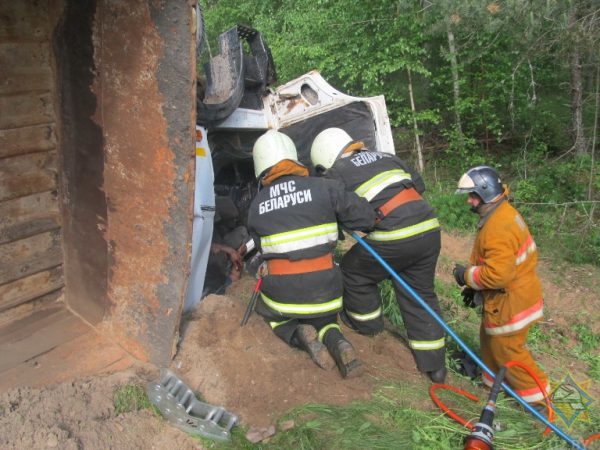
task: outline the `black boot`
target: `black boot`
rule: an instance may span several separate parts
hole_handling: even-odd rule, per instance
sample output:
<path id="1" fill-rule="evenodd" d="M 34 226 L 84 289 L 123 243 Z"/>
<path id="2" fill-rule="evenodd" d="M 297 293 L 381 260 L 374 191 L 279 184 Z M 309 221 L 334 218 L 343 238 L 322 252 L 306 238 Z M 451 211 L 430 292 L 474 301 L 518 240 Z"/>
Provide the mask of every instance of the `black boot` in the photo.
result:
<path id="1" fill-rule="evenodd" d="M 428 371 L 427 374 L 433 383 L 444 383 L 447 374 L 447 370 L 445 366 L 441 368 L 433 371 Z"/>
<path id="2" fill-rule="evenodd" d="M 319 341 L 316 329 L 312 325 L 302 324 L 297 327 L 295 334 L 294 339 L 298 347 L 306 351 L 314 362 L 320 367 L 327 370 L 332 369 L 335 364 L 330 355 L 327 348 Z"/>
<path id="3" fill-rule="evenodd" d="M 350 343 L 342 337 L 338 339 L 335 343 L 327 345 L 327 347 L 337 366 L 343 378 L 353 378 L 359 376 L 364 372 L 364 368 L 361 362 L 358 358 L 356 351 Z"/>

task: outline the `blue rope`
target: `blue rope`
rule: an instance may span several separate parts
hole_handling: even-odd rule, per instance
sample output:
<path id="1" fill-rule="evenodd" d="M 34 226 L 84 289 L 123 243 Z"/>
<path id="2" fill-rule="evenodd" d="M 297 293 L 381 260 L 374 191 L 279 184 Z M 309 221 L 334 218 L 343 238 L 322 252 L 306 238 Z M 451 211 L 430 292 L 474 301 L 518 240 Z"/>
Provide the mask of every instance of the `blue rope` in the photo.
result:
<path id="1" fill-rule="evenodd" d="M 493 378 L 495 378 L 495 374 L 486 365 L 444 321 L 399 275 L 390 267 L 388 263 L 379 256 L 372 247 L 368 244 L 355 232 L 351 234 L 357 241 L 361 245 L 384 267 L 392 276 L 436 321 L 464 350 L 485 372 Z M 573 447 L 581 450 L 585 450 L 585 447 L 549 421 L 529 404 L 509 386 L 503 381 L 502 386 L 504 390 L 518 401 L 522 406 L 539 420 L 549 427 L 559 436 Z"/>

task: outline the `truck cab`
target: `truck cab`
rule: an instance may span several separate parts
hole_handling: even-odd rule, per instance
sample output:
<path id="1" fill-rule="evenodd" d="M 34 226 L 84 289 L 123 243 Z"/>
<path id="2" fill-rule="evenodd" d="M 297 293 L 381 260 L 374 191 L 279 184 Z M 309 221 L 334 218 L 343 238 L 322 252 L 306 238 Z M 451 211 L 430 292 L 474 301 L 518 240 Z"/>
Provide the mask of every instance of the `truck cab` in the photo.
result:
<path id="1" fill-rule="evenodd" d="M 311 71 L 295 79 L 278 86 L 272 56 L 264 39 L 258 31 L 239 25 L 220 35 L 219 40 L 220 54 L 210 59 L 204 66 L 204 90 L 199 89 L 198 110 L 195 197 L 194 226 L 191 271 L 184 311 L 189 311 L 200 301 L 212 235 L 211 229 L 215 211 L 214 197 L 229 197 L 239 212 L 241 222 L 245 223 L 249 206 L 257 190 L 252 161 L 252 148 L 257 138 L 269 129 L 275 129 L 289 136 L 295 143 L 300 161 L 312 170 L 310 155 L 311 143 L 318 133 L 327 128 L 336 127 L 344 129 L 355 139 L 363 141 L 367 148 L 383 152 L 394 153 L 392 134 L 383 96 L 364 98 L 347 95 L 334 88 L 316 71 Z"/>

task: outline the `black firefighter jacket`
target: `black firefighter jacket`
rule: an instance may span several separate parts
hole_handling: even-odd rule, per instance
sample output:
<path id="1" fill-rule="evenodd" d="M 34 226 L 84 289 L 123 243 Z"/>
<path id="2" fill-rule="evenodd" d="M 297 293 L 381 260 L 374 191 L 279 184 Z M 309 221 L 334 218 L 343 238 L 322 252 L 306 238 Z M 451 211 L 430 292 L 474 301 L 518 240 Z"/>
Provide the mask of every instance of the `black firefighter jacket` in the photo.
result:
<path id="1" fill-rule="evenodd" d="M 342 181 L 347 189 L 351 190 L 371 203 L 372 207 L 376 209 L 381 207 L 389 200 L 403 190 L 414 188 L 418 194 L 422 194 L 425 190 L 424 182 L 418 172 L 412 170 L 397 157 L 391 154 L 363 150 L 349 154 L 337 160 L 327 172 L 325 177 Z M 384 244 L 388 242 L 414 239 L 424 233 L 439 229 L 439 224 L 434 211 L 424 199 L 418 199 L 403 204 L 392 210 L 375 228 L 367 237 L 369 240 Z"/>
<path id="2" fill-rule="evenodd" d="M 331 254 L 336 245 L 338 237 L 338 220 L 344 228 L 352 230 L 372 229 L 375 219 L 375 212 L 369 203 L 345 189 L 339 181 L 294 175 L 284 175 L 260 190 L 251 205 L 248 218 L 249 231 L 265 260 L 282 259 L 297 261 Z M 342 309 L 342 275 L 336 264 L 329 269 L 302 273 L 264 276 L 261 288 L 261 299 L 270 310 L 281 317 L 311 318 L 334 314 Z"/>

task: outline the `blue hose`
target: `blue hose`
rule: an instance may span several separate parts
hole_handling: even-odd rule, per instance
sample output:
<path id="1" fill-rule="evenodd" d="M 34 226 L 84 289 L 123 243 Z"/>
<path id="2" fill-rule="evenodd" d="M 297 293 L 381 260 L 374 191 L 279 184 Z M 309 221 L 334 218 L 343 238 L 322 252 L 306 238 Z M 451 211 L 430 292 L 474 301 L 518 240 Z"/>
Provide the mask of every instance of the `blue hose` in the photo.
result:
<path id="1" fill-rule="evenodd" d="M 495 378 L 495 375 L 485 364 L 445 322 L 385 261 L 375 251 L 372 247 L 368 244 L 355 232 L 351 234 L 363 248 L 364 247 L 393 277 L 436 321 L 460 346 L 490 377 Z M 505 391 L 513 397 L 528 411 L 535 417 L 547 426 L 559 436 L 573 447 L 581 450 L 585 450 L 585 447 L 549 421 L 541 414 L 531 406 L 507 384 L 503 381 L 502 386 Z"/>

